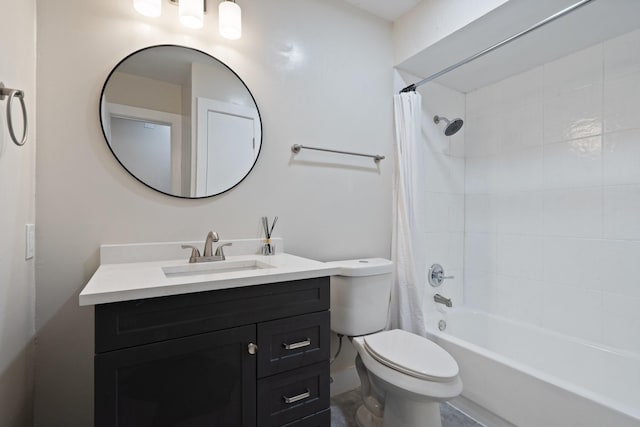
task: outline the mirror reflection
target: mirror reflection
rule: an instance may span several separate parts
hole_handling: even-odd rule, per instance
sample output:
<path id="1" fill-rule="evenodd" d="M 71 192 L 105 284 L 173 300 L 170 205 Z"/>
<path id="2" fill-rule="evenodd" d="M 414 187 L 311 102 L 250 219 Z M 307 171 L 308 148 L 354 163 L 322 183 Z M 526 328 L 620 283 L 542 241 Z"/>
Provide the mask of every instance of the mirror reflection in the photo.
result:
<path id="1" fill-rule="evenodd" d="M 104 86 L 101 99 L 101 119 L 104 135 L 111 150 L 123 167 L 139 180 L 151 188 L 176 197 L 199 198 L 219 194 L 237 185 L 253 168 L 261 148 L 261 123 L 258 108 L 252 95 L 242 80 L 226 65 L 208 54 L 186 47 L 164 45 L 146 48 L 129 55 L 114 68 Z"/>

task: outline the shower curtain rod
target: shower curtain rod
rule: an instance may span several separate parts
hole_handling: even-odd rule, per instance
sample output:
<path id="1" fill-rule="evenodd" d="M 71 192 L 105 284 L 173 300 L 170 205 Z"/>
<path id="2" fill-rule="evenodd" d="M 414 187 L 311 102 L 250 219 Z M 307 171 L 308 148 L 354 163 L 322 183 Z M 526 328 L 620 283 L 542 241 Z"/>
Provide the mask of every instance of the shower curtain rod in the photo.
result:
<path id="1" fill-rule="evenodd" d="M 593 1 L 594 0 L 582 0 L 554 14 L 526 29 L 494 45 L 464 59 L 416 83 L 410 85 L 401 90 L 400 93 L 414 91 L 418 87 L 454 70 L 487 54 L 523 36 L 581 7 Z"/>

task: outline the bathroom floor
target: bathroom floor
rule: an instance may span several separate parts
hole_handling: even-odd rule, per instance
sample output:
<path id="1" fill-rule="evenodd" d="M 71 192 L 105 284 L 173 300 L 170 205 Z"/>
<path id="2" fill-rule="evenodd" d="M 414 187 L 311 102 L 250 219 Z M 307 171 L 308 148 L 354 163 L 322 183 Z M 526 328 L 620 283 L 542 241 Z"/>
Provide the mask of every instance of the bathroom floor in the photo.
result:
<path id="1" fill-rule="evenodd" d="M 361 402 L 359 388 L 336 396 L 331 398 L 331 411 L 332 427 L 358 427 L 355 418 L 355 414 Z M 444 402 L 441 406 L 442 427 L 483 427 L 483 426 L 448 404 Z"/>

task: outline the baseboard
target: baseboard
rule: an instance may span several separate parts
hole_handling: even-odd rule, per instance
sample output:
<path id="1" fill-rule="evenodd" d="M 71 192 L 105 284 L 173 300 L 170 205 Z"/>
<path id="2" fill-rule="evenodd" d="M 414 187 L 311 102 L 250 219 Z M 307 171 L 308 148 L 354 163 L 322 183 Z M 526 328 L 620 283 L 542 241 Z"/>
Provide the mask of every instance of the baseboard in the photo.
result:
<path id="1" fill-rule="evenodd" d="M 337 372 L 331 372 L 330 396 L 334 396 L 345 392 L 350 391 L 360 386 L 360 382 L 355 366 L 350 367 Z"/>
<path id="2" fill-rule="evenodd" d="M 516 427 L 516 426 L 472 401 L 462 396 L 459 396 L 447 402 L 452 406 L 459 411 L 463 413 L 477 422 L 485 426 L 498 427 Z"/>

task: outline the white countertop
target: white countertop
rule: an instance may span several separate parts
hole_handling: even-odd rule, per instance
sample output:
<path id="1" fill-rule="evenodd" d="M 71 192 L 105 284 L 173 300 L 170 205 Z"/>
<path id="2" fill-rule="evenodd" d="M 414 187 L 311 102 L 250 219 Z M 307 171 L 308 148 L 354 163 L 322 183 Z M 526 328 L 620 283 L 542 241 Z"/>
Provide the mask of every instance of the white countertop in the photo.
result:
<path id="1" fill-rule="evenodd" d="M 216 261 L 212 263 L 223 263 L 230 261 L 253 260 L 270 265 L 274 268 L 197 274 L 193 274 L 177 277 L 167 277 L 162 268 L 204 264 L 206 263 L 190 264 L 186 259 L 157 261 L 104 264 L 100 266 L 79 295 L 79 304 L 83 306 L 189 293 L 234 288 L 255 285 L 328 276 L 339 273 L 339 268 L 325 263 L 284 253 L 280 253 L 271 256 L 253 255 L 227 256 L 227 261 Z"/>

